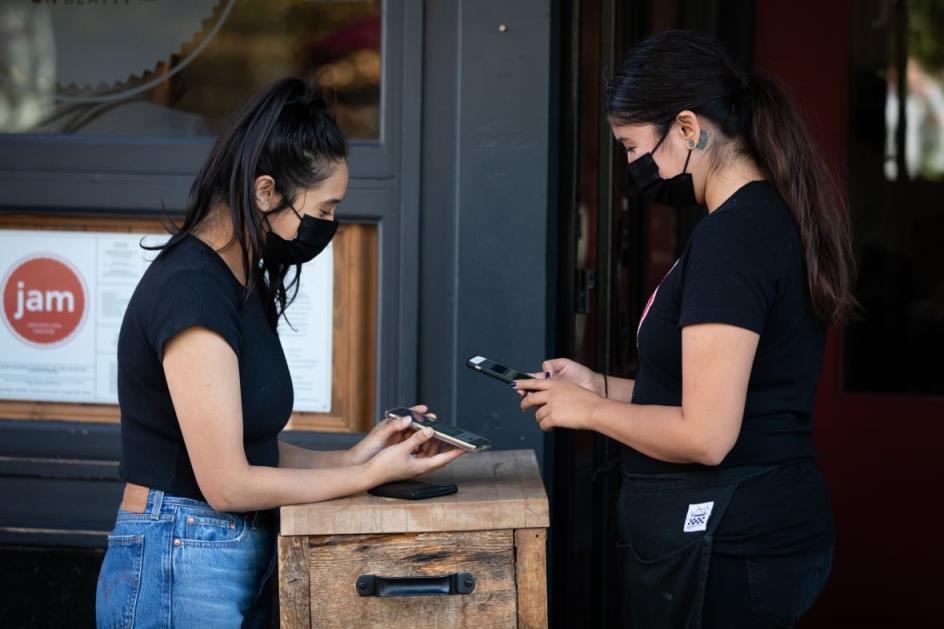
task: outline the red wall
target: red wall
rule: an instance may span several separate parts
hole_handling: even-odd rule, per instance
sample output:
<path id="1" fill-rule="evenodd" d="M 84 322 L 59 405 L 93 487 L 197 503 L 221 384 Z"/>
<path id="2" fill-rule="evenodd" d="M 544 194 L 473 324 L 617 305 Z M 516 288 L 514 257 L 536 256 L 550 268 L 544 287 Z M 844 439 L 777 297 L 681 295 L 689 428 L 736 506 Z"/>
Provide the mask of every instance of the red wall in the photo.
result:
<path id="1" fill-rule="evenodd" d="M 826 591 L 804 622 L 802 627 L 914 627 L 939 626 L 932 602 L 939 598 L 937 585 L 943 582 L 939 569 L 944 553 L 936 531 L 944 522 L 938 502 L 943 492 L 935 481 L 942 476 L 938 464 L 944 442 L 944 399 L 881 395 L 852 395 L 842 392 L 840 362 L 841 332 L 834 329 L 830 337 L 816 404 L 816 437 L 837 520 L 838 536 L 834 570 Z M 846 176 L 849 62 L 852 0 L 758 0 L 756 4 L 755 69 L 777 75 L 787 83 L 819 144 L 843 181 Z"/>

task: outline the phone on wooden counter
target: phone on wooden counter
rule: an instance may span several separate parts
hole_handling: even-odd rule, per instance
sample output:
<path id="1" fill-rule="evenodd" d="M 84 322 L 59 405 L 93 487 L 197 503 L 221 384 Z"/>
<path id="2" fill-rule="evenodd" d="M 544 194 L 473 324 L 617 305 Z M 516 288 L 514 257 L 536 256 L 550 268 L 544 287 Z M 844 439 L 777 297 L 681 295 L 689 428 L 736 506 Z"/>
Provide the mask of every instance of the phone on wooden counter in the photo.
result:
<path id="1" fill-rule="evenodd" d="M 393 418 L 410 417 L 412 421 L 410 428 L 415 431 L 428 427 L 434 431 L 434 437 L 444 442 L 468 451 L 477 452 L 489 449 L 492 444 L 487 438 L 435 419 L 428 414 L 424 415 L 411 409 L 402 407 L 385 410 L 385 416 Z"/>
<path id="2" fill-rule="evenodd" d="M 369 494 L 381 497 L 394 498 L 410 500 L 418 500 L 452 494 L 458 492 L 456 483 L 442 484 L 434 484 L 416 480 L 405 480 L 385 483 L 368 490 Z"/>

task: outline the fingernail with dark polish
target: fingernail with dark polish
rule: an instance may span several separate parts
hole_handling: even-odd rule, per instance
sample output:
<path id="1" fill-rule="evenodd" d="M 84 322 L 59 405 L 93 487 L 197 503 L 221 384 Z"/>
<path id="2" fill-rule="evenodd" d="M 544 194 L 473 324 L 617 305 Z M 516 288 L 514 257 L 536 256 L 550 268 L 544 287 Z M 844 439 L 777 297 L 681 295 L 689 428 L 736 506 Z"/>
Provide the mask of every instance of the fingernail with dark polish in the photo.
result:
<path id="1" fill-rule="evenodd" d="M 510 386 L 513 388 L 517 388 L 517 383 L 518 382 L 514 381 L 510 383 Z"/>
<path id="2" fill-rule="evenodd" d="M 548 370 L 544 375 L 545 379 L 549 379 L 551 376 L 550 372 Z"/>

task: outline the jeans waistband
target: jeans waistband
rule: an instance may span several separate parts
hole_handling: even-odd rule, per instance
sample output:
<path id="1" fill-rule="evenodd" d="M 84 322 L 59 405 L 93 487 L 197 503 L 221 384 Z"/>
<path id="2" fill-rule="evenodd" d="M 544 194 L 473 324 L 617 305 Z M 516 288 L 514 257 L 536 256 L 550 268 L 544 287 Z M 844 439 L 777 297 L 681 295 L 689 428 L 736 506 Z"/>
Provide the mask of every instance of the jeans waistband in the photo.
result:
<path id="1" fill-rule="evenodd" d="M 161 490 L 149 489 L 146 503 L 145 512 L 152 519 L 159 519 L 161 513 L 179 506 L 204 508 L 216 512 L 214 508 L 207 502 L 202 500 L 168 494 Z M 259 510 L 261 511 L 237 512 L 228 512 L 229 515 L 240 517 L 253 518 L 269 515 L 274 515 L 274 510 Z"/>

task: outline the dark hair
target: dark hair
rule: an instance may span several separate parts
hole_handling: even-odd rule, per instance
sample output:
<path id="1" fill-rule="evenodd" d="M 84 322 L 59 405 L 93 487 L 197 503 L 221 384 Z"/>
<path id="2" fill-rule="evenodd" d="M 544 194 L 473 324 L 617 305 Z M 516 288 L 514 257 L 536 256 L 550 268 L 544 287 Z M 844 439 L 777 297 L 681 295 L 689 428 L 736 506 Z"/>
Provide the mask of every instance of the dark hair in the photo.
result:
<path id="1" fill-rule="evenodd" d="M 629 51 L 615 76 L 607 86 L 608 114 L 613 121 L 625 124 L 654 124 L 665 134 L 680 111 L 689 110 L 711 121 L 738 151 L 748 155 L 756 162 L 788 204 L 799 228 L 807 270 L 809 292 L 814 313 L 825 321 L 842 323 L 855 313 L 858 305 L 853 295 L 855 264 L 852 249 L 849 216 L 845 198 L 823 157 L 816 148 L 797 110 L 779 83 L 768 77 L 746 73 L 739 69 L 720 44 L 704 34 L 685 31 L 668 31 L 645 40 Z"/>
<path id="2" fill-rule="evenodd" d="M 246 296 L 254 290 L 262 290 L 267 319 L 274 328 L 297 291 L 300 265 L 296 266 L 294 277 L 287 288 L 284 281 L 290 265 L 268 263 L 263 257 L 267 228 L 255 201 L 255 183 L 257 176 L 270 175 L 283 202 L 271 212 L 283 211 L 289 207 L 300 189 L 314 187 L 331 175 L 335 168 L 347 155 L 346 141 L 318 92 L 296 77 L 278 81 L 260 92 L 228 118 L 190 189 L 183 223 L 172 230 L 173 236 L 162 248 L 162 255 L 194 231 L 216 205 L 223 202 L 228 208 L 234 235 L 242 253 Z M 291 297 L 287 294 L 295 286 Z"/>

